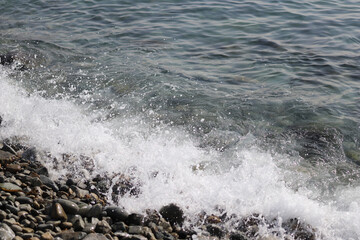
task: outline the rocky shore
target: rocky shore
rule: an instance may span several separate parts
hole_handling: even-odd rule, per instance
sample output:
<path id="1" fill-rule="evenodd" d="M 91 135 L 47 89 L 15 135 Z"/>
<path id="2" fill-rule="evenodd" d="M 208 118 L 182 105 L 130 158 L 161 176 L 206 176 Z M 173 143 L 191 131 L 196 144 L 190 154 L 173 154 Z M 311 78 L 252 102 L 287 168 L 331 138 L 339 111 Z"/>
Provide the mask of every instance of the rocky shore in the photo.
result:
<path id="1" fill-rule="evenodd" d="M 310 226 L 294 218 L 282 223 L 280 231 L 275 220 L 269 220 L 258 214 L 240 218 L 234 215 L 228 216 L 225 210 L 218 208 L 211 214 L 203 212 L 199 214 L 197 223 L 185 224 L 186 218 L 181 208 L 172 203 L 157 210 L 147 210 L 145 214 L 131 213 L 118 206 L 110 206 L 103 192 L 108 187 L 106 178 L 100 176 L 84 181 L 78 181 L 72 178 L 64 179 L 50 179 L 49 171 L 36 156 L 36 150 L 7 141 L 0 141 L 0 239 L 5 240 L 40 240 L 62 239 L 67 240 L 130 240 L 161 239 L 165 240 L 186 239 L 227 239 L 236 240 L 259 239 L 264 240 L 287 239 L 316 239 L 316 231 Z M 124 177 L 117 185 L 116 197 L 121 197 L 121 193 L 130 189 L 136 189 L 131 186 L 131 181 Z M 265 233 L 261 233 L 260 228 L 271 229 Z M 133 194 L 138 194 L 135 190 Z"/>

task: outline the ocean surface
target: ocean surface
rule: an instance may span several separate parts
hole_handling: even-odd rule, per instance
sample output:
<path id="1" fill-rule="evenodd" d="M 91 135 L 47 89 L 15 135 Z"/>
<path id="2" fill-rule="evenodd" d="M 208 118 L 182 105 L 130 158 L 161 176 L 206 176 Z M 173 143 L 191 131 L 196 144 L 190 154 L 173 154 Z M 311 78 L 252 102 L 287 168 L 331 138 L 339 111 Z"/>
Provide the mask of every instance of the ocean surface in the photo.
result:
<path id="1" fill-rule="evenodd" d="M 52 177 L 70 176 L 90 178 L 98 174 L 114 176 L 114 184 L 119 173 L 131 176 L 139 183 L 140 192 L 137 197 L 128 194 L 113 202 L 132 211 L 143 211 L 148 208 L 158 208 L 172 202 L 182 206 L 190 220 L 203 210 L 210 213 L 218 206 L 241 217 L 258 212 L 269 219 L 276 218 L 279 222 L 296 217 L 316 228 L 320 239 L 360 239 L 360 2 L 353 0 L 287 0 L 221 1 L 203 0 L 197 1 L 157 0 L 102 0 L 52 1 L 36 0 L 10 1 L 0 0 L 0 54 L 13 53 L 17 61 L 11 66 L 0 66 L 0 115 L 3 119 L 0 135 L 0 139 L 15 139 L 44 153 L 42 159 L 50 168 Z M 20 71 L 18 66 L 26 66 L 26 71 Z"/>

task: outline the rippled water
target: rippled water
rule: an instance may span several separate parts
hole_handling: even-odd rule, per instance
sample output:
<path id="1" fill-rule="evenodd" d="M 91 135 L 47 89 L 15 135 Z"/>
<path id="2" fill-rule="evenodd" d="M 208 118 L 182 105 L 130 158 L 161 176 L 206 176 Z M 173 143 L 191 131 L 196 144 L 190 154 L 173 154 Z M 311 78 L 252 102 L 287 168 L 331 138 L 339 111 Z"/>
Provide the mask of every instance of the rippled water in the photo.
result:
<path id="1" fill-rule="evenodd" d="M 5 119 L 0 134 L 1 138 L 24 136 L 24 142 L 54 155 L 66 152 L 75 155 L 87 155 L 94 159 L 96 172 L 129 172 L 137 176 L 143 184 L 140 198 L 125 197 L 118 204 L 141 211 L 147 207 L 158 207 L 171 201 L 187 207 L 190 215 L 204 209 L 212 209 L 216 203 L 225 205 L 229 211 L 244 214 L 259 212 L 270 217 L 299 217 L 315 226 L 329 239 L 356 239 L 360 237 L 359 196 L 360 178 L 360 23 L 358 19 L 360 8 L 356 1 L 209 1 L 0 1 L 0 54 L 13 53 L 20 65 L 24 64 L 28 70 L 20 71 L 1 66 L 0 114 Z M 156 178 L 149 177 L 154 171 L 163 174 Z"/>

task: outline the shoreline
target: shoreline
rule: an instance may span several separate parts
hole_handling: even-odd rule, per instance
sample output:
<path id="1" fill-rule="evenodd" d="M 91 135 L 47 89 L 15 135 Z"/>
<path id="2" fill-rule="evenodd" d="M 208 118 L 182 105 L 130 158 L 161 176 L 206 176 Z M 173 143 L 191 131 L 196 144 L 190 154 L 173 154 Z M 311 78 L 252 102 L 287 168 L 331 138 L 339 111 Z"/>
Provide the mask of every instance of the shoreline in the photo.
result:
<path id="1" fill-rule="evenodd" d="M 84 181 L 77 181 L 71 178 L 65 179 L 49 179 L 49 170 L 38 161 L 35 148 L 28 148 L 16 143 L 5 142 L 0 142 L 0 221 L 0 239 L 8 240 L 19 240 L 24 239 L 39 240 L 60 239 L 67 240 L 77 239 L 92 240 L 130 240 L 161 239 L 165 240 L 188 239 L 221 239 L 242 240 L 259 239 L 264 240 L 287 239 L 316 239 L 316 231 L 310 226 L 294 218 L 282 224 L 282 231 L 276 229 L 276 220 L 269 221 L 265 217 L 255 213 L 248 217 L 227 216 L 226 212 L 220 209 L 214 213 L 203 213 L 196 224 L 186 224 L 190 226 L 184 227 L 183 224 L 186 219 L 182 209 L 175 204 L 170 203 L 158 210 L 147 210 L 146 214 L 130 213 L 118 206 L 110 205 L 105 196 L 101 193 L 109 190 L 104 182 L 108 180 L 100 176 Z M 127 192 L 135 189 L 132 195 L 136 196 L 138 192 L 130 180 L 124 175 L 117 184 L 116 197 L 121 197 L 123 191 Z M 260 234 L 260 229 L 265 227 L 271 230 L 265 234 Z"/>

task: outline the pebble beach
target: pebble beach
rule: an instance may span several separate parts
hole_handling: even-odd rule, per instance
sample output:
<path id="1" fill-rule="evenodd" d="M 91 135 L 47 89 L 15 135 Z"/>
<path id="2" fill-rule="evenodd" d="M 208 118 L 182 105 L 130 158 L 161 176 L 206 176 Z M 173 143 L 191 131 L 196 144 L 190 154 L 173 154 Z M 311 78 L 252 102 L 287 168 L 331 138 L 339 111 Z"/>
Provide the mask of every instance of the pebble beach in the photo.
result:
<path id="1" fill-rule="evenodd" d="M 105 178 L 100 176 L 82 181 L 77 181 L 71 178 L 65 179 L 50 179 L 48 170 L 37 158 L 36 149 L 14 144 L 4 141 L 0 146 L 0 159 L 1 163 L 0 174 L 0 221 L 0 239 L 5 240 L 50 240 L 54 239 L 59 240 L 130 240 L 161 239 L 165 240 L 186 239 L 221 239 L 242 240 L 259 239 L 264 240 L 289 239 L 315 239 L 315 230 L 310 226 L 300 222 L 296 219 L 291 219 L 283 224 L 283 232 L 273 230 L 271 234 L 262 235 L 259 231 L 262 226 L 270 227 L 272 223 L 259 214 L 254 214 L 245 218 L 238 218 L 234 215 L 228 216 L 221 208 L 209 214 L 204 212 L 200 215 L 198 223 L 184 224 L 186 217 L 181 208 L 174 204 L 170 203 L 160 209 L 149 209 L 145 213 L 130 213 L 120 206 L 112 206 L 107 203 L 106 196 L 102 194 Z M 113 197 L 122 197 L 120 193 L 134 189 L 130 181 L 124 177 L 120 179 Z"/>

